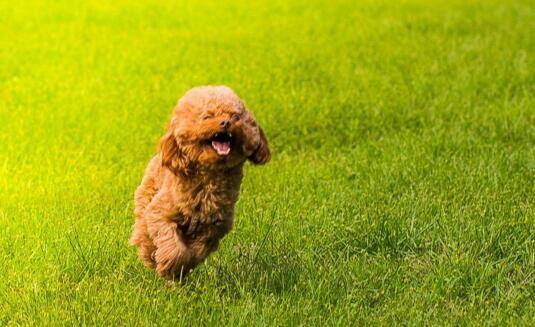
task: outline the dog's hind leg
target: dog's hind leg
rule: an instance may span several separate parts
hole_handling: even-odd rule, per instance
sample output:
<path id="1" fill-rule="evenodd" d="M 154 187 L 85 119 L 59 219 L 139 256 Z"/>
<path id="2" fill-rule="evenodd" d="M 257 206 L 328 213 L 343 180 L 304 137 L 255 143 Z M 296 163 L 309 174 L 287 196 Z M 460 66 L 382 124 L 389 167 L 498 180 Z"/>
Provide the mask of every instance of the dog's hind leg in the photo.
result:
<path id="1" fill-rule="evenodd" d="M 149 164 L 146 170 L 144 178 L 139 186 L 136 190 L 134 195 L 135 213 L 136 220 L 144 217 L 145 211 L 147 207 L 158 192 L 158 188 L 155 181 L 154 176 L 155 170 L 157 165 L 157 161 L 154 157 Z"/>
<path id="2" fill-rule="evenodd" d="M 154 179 L 154 170 L 156 169 L 157 163 L 154 158 L 149 164 L 146 170 L 145 175 L 141 183 L 135 192 L 134 198 L 135 210 L 135 222 L 132 234 L 130 240 L 130 244 L 133 245 L 138 246 L 138 254 L 144 265 L 151 268 L 155 268 L 155 262 L 153 256 L 153 254 L 156 249 L 148 233 L 147 224 L 145 217 L 145 213 L 146 209 L 158 191 L 156 183 Z"/>

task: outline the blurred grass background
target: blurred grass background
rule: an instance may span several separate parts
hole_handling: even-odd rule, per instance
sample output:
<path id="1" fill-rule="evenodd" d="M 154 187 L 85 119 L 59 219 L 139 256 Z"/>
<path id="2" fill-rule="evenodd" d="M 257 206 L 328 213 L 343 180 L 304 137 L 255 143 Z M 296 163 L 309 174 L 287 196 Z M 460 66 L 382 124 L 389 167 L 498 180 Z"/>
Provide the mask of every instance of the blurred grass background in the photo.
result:
<path id="1" fill-rule="evenodd" d="M 0 1 L 0 312 L 0 324 L 213 325 L 418 324 L 535 324 L 535 215 L 533 210 L 535 157 L 534 52 L 535 4 L 531 1 L 205 1 L 171 2 L 155 1 Z M 133 195 L 176 101 L 188 88 L 204 84 L 228 84 L 247 102 L 268 134 L 275 158 L 263 168 L 247 167 L 234 230 L 204 265 L 195 271 L 185 285 L 170 289 L 151 271 L 144 269 L 127 243 L 133 220 Z"/>

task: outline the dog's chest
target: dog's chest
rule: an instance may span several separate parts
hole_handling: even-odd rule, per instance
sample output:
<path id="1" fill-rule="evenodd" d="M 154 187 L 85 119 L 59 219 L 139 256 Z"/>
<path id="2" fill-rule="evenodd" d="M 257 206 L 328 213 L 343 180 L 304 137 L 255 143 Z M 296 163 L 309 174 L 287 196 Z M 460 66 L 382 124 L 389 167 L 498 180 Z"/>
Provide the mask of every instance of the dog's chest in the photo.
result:
<path id="1" fill-rule="evenodd" d="M 197 220 L 202 224 L 208 225 L 213 224 L 220 224 L 232 219 L 234 209 L 234 205 L 238 197 L 240 180 L 218 179 L 199 179 L 188 185 L 183 190 L 184 197 L 182 200 L 183 212 L 193 220 Z"/>
<path id="2" fill-rule="evenodd" d="M 218 188 L 212 185 L 205 185 L 202 189 L 196 196 L 195 201 L 194 215 L 198 215 L 201 219 L 201 221 L 210 223 L 225 219 L 231 206 L 233 206 L 233 199 L 227 194 L 223 188 Z"/>

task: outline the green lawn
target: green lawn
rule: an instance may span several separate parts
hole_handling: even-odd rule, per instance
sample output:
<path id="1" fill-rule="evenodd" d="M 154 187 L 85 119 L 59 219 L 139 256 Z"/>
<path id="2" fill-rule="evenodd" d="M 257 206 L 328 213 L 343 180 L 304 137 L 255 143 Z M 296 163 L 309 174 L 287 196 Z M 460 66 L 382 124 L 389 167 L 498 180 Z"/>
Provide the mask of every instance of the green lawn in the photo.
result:
<path id="1" fill-rule="evenodd" d="M 231 1 L 204 0 L 178 4 L 107 1 L 96 2 L 50 1 L 0 1 L 0 325 L 60 324 L 131 325 L 325 325 L 410 323 L 415 324 L 535 324 L 535 3 L 531 1 Z M 274 160 L 265 167 L 247 166 L 234 228 L 217 251 L 181 286 L 167 288 L 165 282 L 143 267 L 127 243 L 133 221 L 133 195 L 177 99 L 191 87 L 206 84 L 229 84 L 247 103 L 269 136 Z"/>

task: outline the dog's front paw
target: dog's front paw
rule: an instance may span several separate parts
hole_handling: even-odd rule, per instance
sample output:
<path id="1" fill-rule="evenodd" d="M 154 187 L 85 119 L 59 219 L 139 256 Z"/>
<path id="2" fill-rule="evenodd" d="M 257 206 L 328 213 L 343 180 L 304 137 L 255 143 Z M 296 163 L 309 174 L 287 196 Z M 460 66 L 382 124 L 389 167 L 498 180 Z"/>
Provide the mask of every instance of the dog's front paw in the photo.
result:
<path id="1" fill-rule="evenodd" d="M 159 275 L 163 277 L 170 277 L 175 268 L 177 260 L 177 256 L 173 253 L 168 253 L 166 249 L 162 250 L 161 248 L 156 251 L 153 254 L 156 264 L 156 270 Z"/>
<path id="2" fill-rule="evenodd" d="M 163 231 L 159 234 L 159 238 L 155 241 L 157 248 L 153 255 L 157 273 L 164 278 L 171 279 L 181 275 L 186 276 L 192 257 L 190 252 L 185 244 L 180 241 L 175 229 L 171 232 L 166 233 Z"/>

